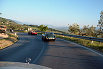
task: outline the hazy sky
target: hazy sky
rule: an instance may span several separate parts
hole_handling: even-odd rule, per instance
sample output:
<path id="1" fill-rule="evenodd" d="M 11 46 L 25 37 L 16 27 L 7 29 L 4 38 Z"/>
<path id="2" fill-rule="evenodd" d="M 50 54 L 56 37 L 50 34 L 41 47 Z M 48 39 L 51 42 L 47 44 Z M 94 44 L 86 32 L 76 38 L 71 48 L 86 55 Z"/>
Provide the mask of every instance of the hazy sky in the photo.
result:
<path id="1" fill-rule="evenodd" d="M 0 0 L 0 13 L 1 11 L 2 15 L 0 15 L 0 17 L 4 17 L 6 18 L 15 20 L 30 24 L 37 24 L 35 25 L 40 24 L 38 25 L 43 24 L 57 26 L 67 26 L 69 24 L 77 23 L 81 25 L 81 26 L 84 25 L 92 25 L 96 26 L 98 24 L 99 16 L 100 18 L 100 13 L 103 9 L 103 0 Z"/>

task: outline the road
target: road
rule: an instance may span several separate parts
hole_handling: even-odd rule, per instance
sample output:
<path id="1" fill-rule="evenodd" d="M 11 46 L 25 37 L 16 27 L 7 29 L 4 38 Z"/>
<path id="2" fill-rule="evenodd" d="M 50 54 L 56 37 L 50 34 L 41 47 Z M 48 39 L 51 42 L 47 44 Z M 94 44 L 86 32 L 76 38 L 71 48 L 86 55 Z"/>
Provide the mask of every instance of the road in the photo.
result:
<path id="1" fill-rule="evenodd" d="M 0 61 L 4 61 L 17 62 L 23 62 L 25 63 L 27 58 L 31 58 L 31 62 L 29 63 L 36 64 L 49 67 L 49 68 L 58 69 L 103 69 L 103 55 L 90 49 L 86 48 L 85 47 L 69 41 L 67 41 L 57 38 L 56 41 L 51 41 L 47 42 L 43 41 L 42 40 L 40 35 L 34 36 L 36 35 L 28 35 L 25 33 L 19 33 L 19 38 L 20 40 L 11 46 L 2 50 L 0 50 Z"/>

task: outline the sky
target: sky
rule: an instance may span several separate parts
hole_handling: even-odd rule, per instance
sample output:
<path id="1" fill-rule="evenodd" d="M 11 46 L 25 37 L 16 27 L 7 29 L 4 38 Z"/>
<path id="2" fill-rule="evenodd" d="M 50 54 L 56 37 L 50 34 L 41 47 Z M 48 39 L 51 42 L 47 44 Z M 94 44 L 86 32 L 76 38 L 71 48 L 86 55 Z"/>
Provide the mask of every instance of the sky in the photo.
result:
<path id="1" fill-rule="evenodd" d="M 19 21 L 24 23 L 27 24 L 42 25 L 40 24 L 49 25 L 61 27 L 65 27 L 74 23 L 76 23 L 80 25 L 81 26 L 86 25 L 90 25 L 90 26 L 92 25 L 97 26 L 98 22 L 98 21 L 100 18 L 100 13 L 103 9 L 103 0 L 0 0 L 0 13 L 1 11 L 2 15 L 0 15 L 0 17 L 4 17 L 5 18 Z"/>

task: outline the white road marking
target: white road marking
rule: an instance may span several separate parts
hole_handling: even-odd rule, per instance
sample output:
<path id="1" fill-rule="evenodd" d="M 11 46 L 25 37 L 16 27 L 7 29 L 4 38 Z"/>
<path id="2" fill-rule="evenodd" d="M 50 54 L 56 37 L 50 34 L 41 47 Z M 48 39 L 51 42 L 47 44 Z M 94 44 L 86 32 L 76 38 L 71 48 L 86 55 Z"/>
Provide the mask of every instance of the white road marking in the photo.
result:
<path id="1" fill-rule="evenodd" d="M 43 52 L 45 48 L 44 46 L 44 42 L 43 41 L 43 45 L 42 49 L 37 57 L 33 62 L 34 63 L 36 63 L 38 59 L 39 59 Z"/>

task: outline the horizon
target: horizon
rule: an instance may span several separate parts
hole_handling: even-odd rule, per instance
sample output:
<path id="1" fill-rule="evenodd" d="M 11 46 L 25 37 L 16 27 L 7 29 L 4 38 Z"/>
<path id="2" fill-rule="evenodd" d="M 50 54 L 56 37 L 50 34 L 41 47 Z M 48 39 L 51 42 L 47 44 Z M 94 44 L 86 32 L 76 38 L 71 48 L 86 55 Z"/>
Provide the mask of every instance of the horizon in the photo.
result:
<path id="1" fill-rule="evenodd" d="M 3 17 L 9 19 L 16 20 L 22 22 L 26 24 L 30 24 L 39 25 L 41 24 L 54 26 L 57 27 L 68 27 L 68 24 L 71 24 L 76 23 L 80 25 L 81 28 L 84 25 L 90 25 L 97 26 L 98 22 L 98 21 L 100 18 L 100 13 L 103 9 L 103 3 L 102 5 L 103 1 L 101 0 L 93 0 L 95 1 L 91 0 L 37 0 L 39 1 L 35 0 L 21 0 L 23 1 L 17 0 L 0 0 L 0 11 L 1 9 L 0 13 L 2 13 L 2 15 L 0 15 L 0 17 Z"/>

